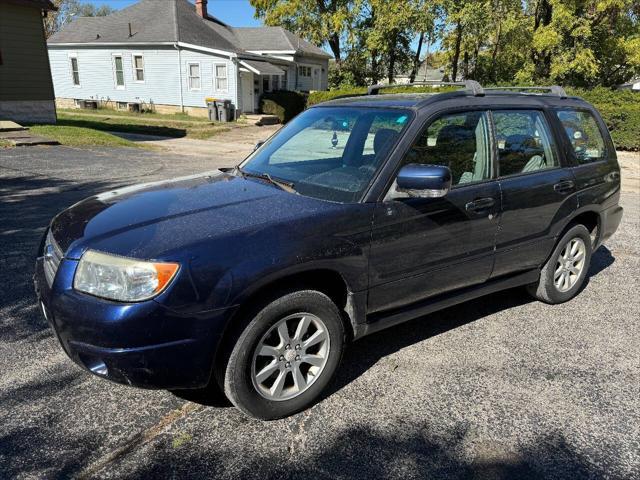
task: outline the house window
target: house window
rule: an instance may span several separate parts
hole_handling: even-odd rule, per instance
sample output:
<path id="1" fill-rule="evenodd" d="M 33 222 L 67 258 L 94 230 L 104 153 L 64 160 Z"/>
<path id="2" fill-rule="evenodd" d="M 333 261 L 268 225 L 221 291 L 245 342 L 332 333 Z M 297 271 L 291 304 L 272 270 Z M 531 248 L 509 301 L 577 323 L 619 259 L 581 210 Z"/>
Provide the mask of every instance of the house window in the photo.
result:
<path id="1" fill-rule="evenodd" d="M 228 88 L 227 69 L 227 64 L 214 64 L 215 80 L 215 89 L 220 92 L 226 92 Z"/>
<path id="2" fill-rule="evenodd" d="M 120 110 L 126 110 L 128 109 L 128 105 L 127 102 L 117 102 L 117 109 Z"/>
<path id="3" fill-rule="evenodd" d="M 201 86 L 200 71 L 200 65 L 197 63 L 189 63 L 188 66 L 188 82 L 190 90 L 200 90 Z"/>
<path id="4" fill-rule="evenodd" d="M 73 85 L 76 86 L 80 86 L 79 70 L 77 57 L 71 57 L 70 60 L 72 77 Z"/>
<path id="5" fill-rule="evenodd" d="M 133 58 L 134 75 L 135 81 L 140 82 L 144 82 L 145 78 L 144 77 L 144 60 L 142 55 L 134 55 Z"/>
<path id="6" fill-rule="evenodd" d="M 304 77 L 311 77 L 312 73 L 310 72 L 312 71 L 311 67 L 305 66 L 299 66 L 298 68 L 298 72 L 299 76 Z"/>
<path id="7" fill-rule="evenodd" d="M 280 77 L 277 75 L 273 75 L 272 78 L 272 89 L 273 91 L 277 91 L 280 90 L 280 83 L 279 85 Z"/>
<path id="8" fill-rule="evenodd" d="M 124 75 L 123 60 L 121 55 L 115 55 L 113 58 L 114 64 L 115 80 L 116 88 L 124 88 L 125 84 Z"/>

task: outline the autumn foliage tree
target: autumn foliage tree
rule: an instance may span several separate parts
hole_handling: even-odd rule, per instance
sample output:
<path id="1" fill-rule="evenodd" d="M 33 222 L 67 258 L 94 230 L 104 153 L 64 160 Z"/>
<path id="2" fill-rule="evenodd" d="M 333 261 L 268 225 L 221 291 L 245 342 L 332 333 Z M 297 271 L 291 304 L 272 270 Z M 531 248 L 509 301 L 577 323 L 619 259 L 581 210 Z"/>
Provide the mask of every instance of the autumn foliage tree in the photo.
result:
<path id="1" fill-rule="evenodd" d="M 445 59 L 444 66 L 449 79 L 473 78 L 485 83 L 558 83 L 583 87 L 614 86 L 640 74 L 640 3 L 635 0 L 329 0 L 249 0 L 266 24 L 283 25 L 318 45 L 326 45 L 336 58 L 336 83 L 360 85 L 385 79 L 391 82 L 400 71 L 413 78 L 424 56 L 423 45 L 434 45 Z"/>

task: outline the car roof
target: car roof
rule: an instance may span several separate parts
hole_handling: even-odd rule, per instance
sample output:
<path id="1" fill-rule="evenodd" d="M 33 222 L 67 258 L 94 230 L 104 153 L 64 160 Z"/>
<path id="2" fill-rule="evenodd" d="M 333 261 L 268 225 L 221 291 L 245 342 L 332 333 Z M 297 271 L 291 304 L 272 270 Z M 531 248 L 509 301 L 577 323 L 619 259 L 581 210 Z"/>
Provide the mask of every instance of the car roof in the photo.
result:
<path id="1" fill-rule="evenodd" d="M 481 95 L 475 95 L 465 90 L 459 90 L 441 93 L 405 93 L 370 95 L 365 94 L 361 95 L 340 97 L 316 105 L 313 107 L 354 107 L 407 108 L 418 110 L 446 101 L 453 104 L 458 103 L 462 106 L 468 105 L 487 106 L 495 105 L 500 106 L 518 105 L 535 107 L 548 106 L 558 107 L 565 106 L 588 106 L 589 104 L 579 97 L 563 97 L 550 93 L 539 93 L 517 92 L 506 90 L 487 90 Z"/>

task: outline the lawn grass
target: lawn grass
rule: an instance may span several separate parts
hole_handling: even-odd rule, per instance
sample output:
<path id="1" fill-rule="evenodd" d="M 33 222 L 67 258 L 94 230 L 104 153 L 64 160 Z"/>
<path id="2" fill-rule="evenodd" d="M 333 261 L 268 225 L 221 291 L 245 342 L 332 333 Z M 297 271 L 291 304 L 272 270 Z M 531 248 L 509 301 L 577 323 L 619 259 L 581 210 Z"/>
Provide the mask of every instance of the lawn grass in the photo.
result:
<path id="1" fill-rule="evenodd" d="M 62 109 L 58 111 L 58 124 L 62 125 L 89 128 L 104 131 L 111 131 L 161 136 L 178 138 L 185 137 L 200 139 L 210 138 L 222 132 L 228 131 L 231 127 L 227 124 L 216 122 L 211 122 L 207 119 L 180 114 L 167 115 L 148 113 L 138 114 L 107 109 L 102 109 L 91 111 L 84 111 Z"/>
<path id="2" fill-rule="evenodd" d="M 13 146 L 13 144 L 7 140 L 3 139 L 0 139 L 0 148 L 11 147 Z"/>
<path id="3" fill-rule="evenodd" d="M 148 148 L 152 148 L 139 142 L 133 142 L 105 132 L 89 128 L 78 127 L 58 124 L 59 125 L 32 125 L 29 129 L 31 133 L 58 141 L 61 144 L 67 146 L 81 146 L 79 147 L 92 146 L 121 147 Z"/>

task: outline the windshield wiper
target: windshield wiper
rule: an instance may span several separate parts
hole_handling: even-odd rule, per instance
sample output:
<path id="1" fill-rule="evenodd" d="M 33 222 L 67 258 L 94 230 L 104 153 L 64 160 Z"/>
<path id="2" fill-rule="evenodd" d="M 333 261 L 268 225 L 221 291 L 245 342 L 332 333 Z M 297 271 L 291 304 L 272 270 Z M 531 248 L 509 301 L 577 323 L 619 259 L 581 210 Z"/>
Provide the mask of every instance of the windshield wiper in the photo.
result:
<path id="1" fill-rule="evenodd" d="M 265 172 L 260 174 L 246 171 L 241 169 L 239 166 L 234 169 L 244 177 L 258 178 L 267 181 L 281 189 L 290 193 L 297 193 L 294 188 L 294 184 L 289 182 L 274 178 L 269 174 Z"/>

